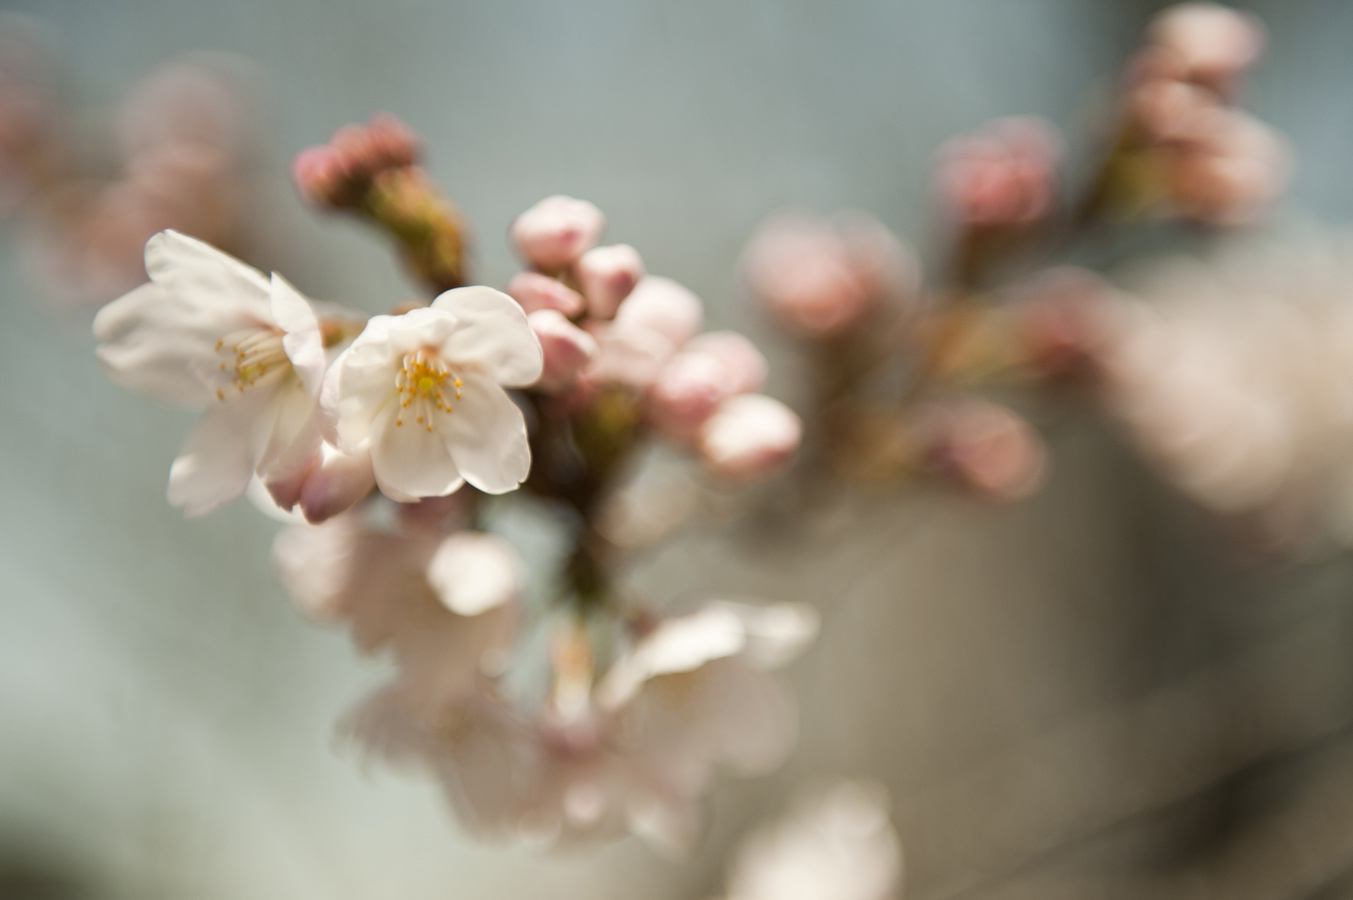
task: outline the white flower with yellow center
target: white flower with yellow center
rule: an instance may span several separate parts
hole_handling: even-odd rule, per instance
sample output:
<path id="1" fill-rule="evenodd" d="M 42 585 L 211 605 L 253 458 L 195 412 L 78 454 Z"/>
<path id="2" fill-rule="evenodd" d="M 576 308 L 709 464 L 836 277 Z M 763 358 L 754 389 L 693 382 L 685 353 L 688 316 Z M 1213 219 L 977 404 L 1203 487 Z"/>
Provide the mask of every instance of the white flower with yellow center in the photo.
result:
<path id="1" fill-rule="evenodd" d="M 243 494 L 253 476 L 274 477 L 306 462 L 321 445 L 315 406 L 324 371 L 324 349 L 319 324 L 309 302 L 278 274 L 271 277 L 202 242 L 170 230 L 154 235 L 146 245 L 145 262 L 150 281 L 104 307 L 93 321 L 99 360 L 111 380 L 125 388 L 168 403 L 208 406 L 171 468 L 168 498 L 190 516 L 201 515 Z"/>
<path id="2" fill-rule="evenodd" d="M 325 418 L 339 447 L 349 454 L 370 450 L 377 485 L 389 496 L 400 501 L 451 494 L 465 482 L 493 495 L 515 489 L 529 474 L 530 456 L 523 414 L 503 388 L 531 386 L 542 373 L 542 350 L 520 306 L 508 296 L 488 287 L 467 287 L 445 292 L 430 306 L 396 316 L 374 316 L 350 347 L 335 362 L 326 377 L 321 398 Z"/>

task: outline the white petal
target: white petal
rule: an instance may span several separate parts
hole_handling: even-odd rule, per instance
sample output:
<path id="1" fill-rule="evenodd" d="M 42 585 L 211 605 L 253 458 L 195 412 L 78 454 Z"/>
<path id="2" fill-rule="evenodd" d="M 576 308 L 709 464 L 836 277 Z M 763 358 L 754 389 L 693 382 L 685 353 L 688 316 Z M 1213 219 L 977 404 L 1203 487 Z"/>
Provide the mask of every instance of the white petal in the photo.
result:
<path id="1" fill-rule="evenodd" d="M 463 616 L 475 616 L 510 602 L 520 594 L 524 567 L 514 547 L 502 536 L 468 531 L 454 534 L 443 541 L 428 567 L 428 579 L 443 604 L 452 611 Z"/>
<path id="2" fill-rule="evenodd" d="M 167 230 L 153 236 L 146 245 L 145 254 L 146 269 L 152 280 L 173 294 L 199 305 L 223 308 L 242 305 L 261 322 L 271 322 L 269 303 L 269 281 L 261 272 L 203 242 L 171 230 Z"/>
<path id="3" fill-rule="evenodd" d="M 212 390 L 192 373 L 194 361 L 212 355 L 217 337 L 209 333 L 159 327 L 160 312 L 165 308 L 168 297 L 160 285 L 149 283 L 104 306 L 95 318 L 93 328 L 95 336 L 101 343 L 97 350 L 98 360 L 109 379 L 121 387 L 162 402 L 189 405 L 205 403 L 213 397 Z"/>
<path id="4" fill-rule="evenodd" d="M 726 610 L 740 619 L 747 636 L 746 659 L 749 665 L 764 669 L 780 668 L 792 662 L 816 639 L 820 626 L 820 615 L 814 607 L 805 603 L 788 603 L 756 605 L 720 601 L 712 604 L 713 608 Z"/>
<path id="5" fill-rule="evenodd" d="M 387 406 L 378 416 L 372 427 L 373 440 L 371 453 L 374 475 L 381 490 L 393 499 L 405 501 L 423 497 L 445 496 L 456 490 L 465 482 L 449 450 L 446 438 L 440 432 L 430 432 L 417 422 L 407 422 L 401 426 L 395 425 L 396 415 L 393 407 Z"/>
<path id="6" fill-rule="evenodd" d="M 366 449 L 370 441 L 373 422 L 383 409 L 396 400 L 395 378 L 398 366 L 389 341 L 390 325 L 395 316 L 376 316 L 369 320 L 361 334 L 334 361 L 324 378 L 319 400 L 325 438 L 347 453 L 356 454 Z"/>
<path id="7" fill-rule="evenodd" d="M 433 308 L 452 312 L 461 324 L 443 345 L 442 356 L 455 365 L 471 365 L 484 371 L 500 384 L 511 387 L 524 387 L 535 383 L 542 373 L 543 357 L 539 343 L 529 326 L 524 311 L 511 297 L 489 287 L 473 286 L 445 292 L 434 301 Z"/>
<path id="8" fill-rule="evenodd" d="M 255 471 L 254 423 L 256 418 L 272 398 L 267 393 L 251 391 L 208 407 L 181 449 L 180 454 L 171 467 L 168 497 L 170 505 L 183 507 L 188 517 L 200 516 L 242 495 Z"/>
<path id="9" fill-rule="evenodd" d="M 530 452 L 524 418 L 521 411 L 508 395 L 486 373 L 464 372 L 462 396 L 454 402 L 454 412 L 438 416 L 438 425 L 459 471 L 470 484 L 486 493 L 499 494 L 516 489 L 530 472 Z"/>
<path id="10" fill-rule="evenodd" d="M 297 377 L 289 377 L 273 391 L 273 398 L 254 427 L 259 440 L 255 465 L 258 473 L 269 480 L 285 478 L 301 467 L 310 465 L 322 443 L 316 407 L 311 393 Z"/>
<path id="11" fill-rule="evenodd" d="M 278 327 L 284 331 L 283 346 L 292 365 L 313 397 L 318 398 L 325 371 L 325 354 L 317 317 L 308 300 L 280 275 L 273 273 L 270 288 L 270 307 L 272 316 Z"/>

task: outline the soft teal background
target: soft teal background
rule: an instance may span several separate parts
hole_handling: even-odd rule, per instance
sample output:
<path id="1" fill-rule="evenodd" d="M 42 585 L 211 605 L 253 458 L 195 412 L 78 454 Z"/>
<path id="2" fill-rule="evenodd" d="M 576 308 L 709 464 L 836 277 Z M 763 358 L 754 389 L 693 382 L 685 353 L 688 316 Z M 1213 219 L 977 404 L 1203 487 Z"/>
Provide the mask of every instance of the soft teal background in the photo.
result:
<path id="1" fill-rule="evenodd" d="M 933 498 L 885 498 L 837 510 L 835 528 L 786 544 L 690 538 L 645 564 L 637 577 L 661 598 L 707 589 L 818 601 L 828 614 L 823 643 L 795 672 L 804 700 L 804 745 L 783 774 L 755 783 L 724 782 L 709 806 L 713 832 L 693 862 L 672 864 L 632 841 L 592 854 L 552 859 L 467 843 L 426 784 L 361 767 L 331 742 L 331 725 L 382 671 L 292 612 L 267 562 L 273 526 L 244 504 L 187 523 L 162 500 L 168 465 L 192 420 L 116 390 L 98 373 L 85 324 L 47 310 L 19 264 L 19 226 L 7 227 L 0 255 L 0 873 L 0 896 L 285 900 L 465 897 L 693 900 L 714 894 L 732 841 L 802 779 L 826 773 L 878 776 L 892 787 L 916 897 L 1088 896 L 1092 886 L 1158 869 L 1169 841 L 1150 829 L 1151 815 L 1206 795 L 1221 778 L 1317 740 L 1336 741 L 1352 724 L 1346 579 L 1326 569 L 1293 583 L 1268 573 L 1238 575 L 1189 529 L 1160 530 L 1178 516 L 1094 430 L 1070 428 L 1058 438 L 1059 472 L 1044 497 L 998 513 Z M 306 293 L 380 310 L 411 290 L 380 242 L 353 224 L 312 218 L 292 199 L 283 174 L 289 154 L 382 107 L 396 111 L 427 136 L 431 169 L 476 226 L 480 279 L 502 285 L 515 269 L 502 236 L 511 217 L 548 192 L 588 197 L 609 213 L 612 237 L 638 246 L 652 271 L 685 281 L 705 298 L 712 322 L 751 329 L 778 351 L 775 392 L 795 395 L 793 361 L 738 303 L 734 260 L 760 217 L 783 204 L 865 208 L 925 246 L 928 159 L 943 138 L 1000 114 L 1039 113 L 1071 130 L 1089 122 L 1153 4 L 1091 0 L 888 0 L 826 3 L 779 0 L 476 2 L 317 0 L 2 0 L 0 7 L 43 15 L 63 39 L 74 90 L 87 104 L 109 104 L 153 64 L 192 49 L 232 50 L 257 62 L 268 95 L 272 203 L 254 251 L 260 265 L 279 265 Z M 1271 0 L 1249 4 L 1272 25 L 1272 53 L 1253 81 L 1252 106 L 1293 138 L 1301 158 L 1294 205 L 1339 222 L 1353 213 L 1353 108 L 1349 88 L 1353 2 Z M 1331 879 L 1350 854 L 1336 847 L 1310 864 Z M 1208 869 L 1194 884 L 1255 884 Z M 1155 751 L 1141 733 L 1167 736 Z"/>

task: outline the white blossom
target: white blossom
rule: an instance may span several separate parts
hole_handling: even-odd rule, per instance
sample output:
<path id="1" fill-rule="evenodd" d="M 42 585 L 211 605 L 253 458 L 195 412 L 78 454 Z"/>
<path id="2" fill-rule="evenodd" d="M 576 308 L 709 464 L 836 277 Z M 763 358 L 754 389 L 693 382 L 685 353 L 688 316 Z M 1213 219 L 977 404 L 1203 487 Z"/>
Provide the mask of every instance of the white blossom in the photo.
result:
<path id="1" fill-rule="evenodd" d="M 445 292 L 430 306 L 396 316 L 376 316 L 332 366 L 324 382 L 321 405 L 338 447 L 351 455 L 370 450 L 376 482 L 385 494 L 400 501 L 450 494 L 466 482 L 483 491 L 496 494 L 515 489 L 529 474 L 530 456 L 523 414 L 502 387 L 524 387 L 537 381 L 542 371 L 542 351 L 520 306 L 509 297 L 488 287 L 467 287 Z"/>
<path id="2" fill-rule="evenodd" d="M 193 517 L 243 495 L 253 475 L 273 478 L 309 460 L 321 442 L 314 408 L 324 371 L 324 350 L 317 319 L 308 301 L 275 272 L 271 278 L 200 241 L 170 230 L 155 235 L 146 245 L 145 262 L 151 281 L 104 307 L 94 321 L 99 360 L 108 376 L 120 386 L 168 403 L 209 406 L 170 470 L 169 501 Z"/>

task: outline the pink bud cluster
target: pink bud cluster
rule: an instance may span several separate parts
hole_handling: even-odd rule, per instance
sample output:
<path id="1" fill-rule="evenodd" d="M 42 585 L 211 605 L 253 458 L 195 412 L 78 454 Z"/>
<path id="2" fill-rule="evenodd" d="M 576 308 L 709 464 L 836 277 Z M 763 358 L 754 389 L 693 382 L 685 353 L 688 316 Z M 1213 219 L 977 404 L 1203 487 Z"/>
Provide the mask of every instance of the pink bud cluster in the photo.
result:
<path id="1" fill-rule="evenodd" d="M 740 266 L 746 287 L 772 317 L 788 331 L 800 337 L 818 339 L 837 338 L 900 314 L 917 295 L 920 269 L 914 253 L 878 221 L 863 213 L 848 213 L 825 219 L 795 211 L 773 216 L 760 226 L 743 254 Z"/>
<path id="2" fill-rule="evenodd" d="M 1207 224 L 1229 226 L 1252 224 L 1277 200 L 1290 174 L 1290 154 L 1284 140 L 1273 129 L 1232 105 L 1245 72 L 1259 59 L 1265 42 L 1263 27 L 1253 16 L 1210 3 L 1188 3 L 1169 8 L 1151 22 L 1148 45 L 1134 58 L 1128 73 L 1128 111 L 1131 139 L 1153 150 L 1161 172 L 1161 190 L 1179 216 Z"/>
<path id="3" fill-rule="evenodd" d="M 639 400 L 642 420 L 666 439 L 695 450 L 715 473 L 737 481 L 757 477 L 780 468 L 797 449 L 802 433 L 798 417 L 780 402 L 755 394 L 764 384 L 768 365 L 759 350 L 745 336 L 732 332 L 700 333 L 704 313 L 698 296 L 668 278 L 648 275 L 638 251 L 626 244 L 597 246 L 606 225 L 605 215 L 592 203 L 556 195 L 540 202 L 516 218 L 509 232 L 519 256 L 533 268 L 514 277 L 506 289 L 523 307 L 545 353 L 544 375 L 537 386 L 543 393 L 561 395 L 567 408 L 584 409 L 609 388 L 619 387 Z"/>
<path id="4" fill-rule="evenodd" d="M 1054 127 L 1040 119 L 1029 117 L 1013 117 L 995 121 L 975 133 L 955 138 L 943 145 L 938 153 L 937 186 L 944 207 L 960 227 L 978 229 L 1027 227 L 1045 218 L 1054 210 L 1057 199 L 1057 174 L 1062 152 L 1062 141 Z"/>
<path id="5" fill-rule="evenodd" d="M 345 207 L 358 203 L 369 189 L 372 179 L 384 171 L 411 167 L 418 161 L 421 145 L 418 135 L 393 114 L 383 112 L 375 114 L 366 125 L 347 125 L 337 130 L 328 143 L 303 150 L 292 161 L 292 178 L 303 197 L 320 206 Z"/>

